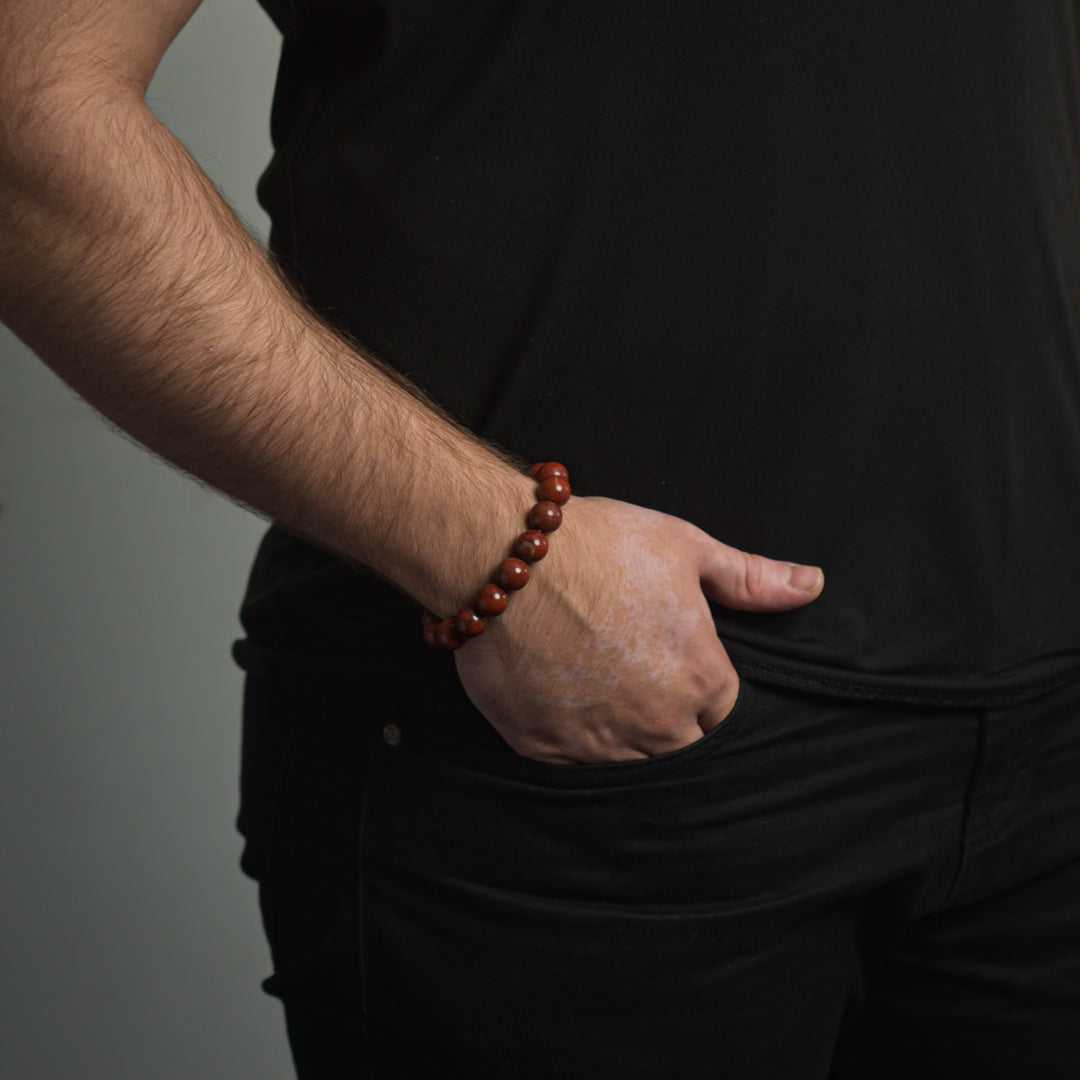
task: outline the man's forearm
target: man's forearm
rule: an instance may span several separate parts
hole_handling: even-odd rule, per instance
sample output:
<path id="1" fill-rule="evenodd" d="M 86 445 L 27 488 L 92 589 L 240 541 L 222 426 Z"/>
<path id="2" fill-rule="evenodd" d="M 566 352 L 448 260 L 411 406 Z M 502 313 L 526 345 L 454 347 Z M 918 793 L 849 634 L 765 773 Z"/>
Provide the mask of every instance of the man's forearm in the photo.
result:
<path id="1" fill-rule="evenodd" d="M 321 544 L 375 568 L 432 609 L 449 615 L 489 577 L 533 501 L 533 482 L 333 335 L 291 295 L 187 155 L 146 110 L 141 96 L 158 57 L 194 0 L 35 0 L 6 0 L 0 7 L 0 314 L 56 371 L 117 424 L 171 461 Z M 478 709 L 519 753 L 559 761 L 611 761 L 665 752 L 687 744 L 722 722 L 738 693 L 738 678 L 717 635 L 706 599 L 750 611 L 785 610 L 810 602 L 821 589 L 821 573 L 729 548 L 684 521 L 610 499 L 578 498 L 559 536 L 558 553 L 483 635 L 455 654 L 462 686 Z M 26 89 L 43 66 L 46 89 Z M 39 3 L 54 12 L 52 23 L 37 17 Z M 22 45 L 37 36 L 38 50 Z"/>
<path id="2" fill-rule="evenodd" d="M 435 609 L 448 610 L 489 574 L 530 501 L 531 487 L 514 469 L 332 333 L 294 297 L 178 142 L 152 116 L 135 94 L 87 82 L 35 94 L 0 140 L 0 315 L 55 371 L 117 425 L 170 461 L 278 521 L 351 559 L 371 565 Z"/>

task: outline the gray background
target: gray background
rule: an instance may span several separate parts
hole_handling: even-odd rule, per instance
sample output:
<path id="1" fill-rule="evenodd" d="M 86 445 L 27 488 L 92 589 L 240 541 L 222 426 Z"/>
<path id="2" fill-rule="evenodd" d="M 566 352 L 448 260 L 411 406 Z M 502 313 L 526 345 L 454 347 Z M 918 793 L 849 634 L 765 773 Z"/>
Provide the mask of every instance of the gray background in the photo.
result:
<path id="1" fill-rule="evenodd" d="M 0 1073 L 6 1080 L 252 1078 L 275 1080 L 293 1077 L 279 1005 L 258 988 L 271 968 L 258 917 L 256 889 L 237 869 L 241 842 L 235 830 L 242 680 L 227 651 L 240 630 L 235 613 L 262 522 L 174 472 L 111 431 L 14 338 L 0 327 L 0 1021 Z M 156 113 L 186 143 L 256 233 L 265 237 L 267 222 L 254 197 L 254 184 L 271 151 L 267 126 L 279 35 L 253 0 L 206 0 L 164 60 L 148 98 Z"/>

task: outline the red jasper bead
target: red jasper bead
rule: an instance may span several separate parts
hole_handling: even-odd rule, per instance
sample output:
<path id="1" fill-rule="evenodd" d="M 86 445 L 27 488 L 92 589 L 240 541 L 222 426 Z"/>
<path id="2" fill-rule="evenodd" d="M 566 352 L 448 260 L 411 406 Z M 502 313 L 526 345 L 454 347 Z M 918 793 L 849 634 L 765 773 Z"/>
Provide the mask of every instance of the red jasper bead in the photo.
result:
<path id="1" fill-rule="evenodd" d="M 547 478 L 558 476 L 568 480 L 569 477 L 568 471 L 565 466 L 557 462 L 548 462 L 542 464 L 536 474 L 536 478 L 541 481 Z"/>
<path id="2" fill-rule="evenodd" d="M 422 635 L 425 644 L 433 648 L 439 648 L 437 637 L 437 632 L 440 622 L 437 618 L 432 621 L 425 621 L 423 626 Z"/>
<path id="3" fill-rule="evenodd" d="M 556 531 L 562 523 L 562 512 L 558 505 L 550 501 L 542 500 L 537 503 L 528 514 L 527 523 L 531 529 L 536 529 L 546 533 Z"/>
<path id="4" fill-rule="evenodd" d="M 490 583 L 483 586 L 479 591 L 473 605 L 475 609 L 481 616 L 488 617 L 500 615 L 506 609 L 508 602 L 508 597 L 506 592 L 496 584 Z"/>
<path id="5" fill-rule="evenodd" d="M 486 627 L 486 623 L 475 610 L 472 606 L 465 605 L 458 613 L 454 622 L 454 632 L 460 639 L 467 639 L 478 635 L 483 632 Z"/>
<path id="6" fill-rule="evenodd" d="M 560 476 L 550 476 L 541 480 L 538 487 L 538 493 L 541 499 L 554 503 L 560 506 L 564 505 L 569 501 L 571 494 L 571 489 L 567 479 Z"/>
<path id="7" fill-rule="evenodd" d="M 435 633 L 436 648 L 446 650 L 455 650 L 461 647 L 463 640 L 454 634 L 454 619 L 447 618 L 436 624 Z"/>
<path id="8" fill-rule="evenodd" d="M 501 563 L 494 576 L 497 583 L 507 590 L 517 590 L 525 586 L 528 582 L 530 575 L 529 567 L 523 560 L 510 556 Z"/>
<path id="9" fill-rule="evenodd" d="M 548 553 L 549 545 L 546 535 L 542 532 L 534 529 L 525 532 L 516 540 L 513 549 L 515 555 L 526 562 L 532 563 L 540 560 Z"/>
<path id="10" fill-rule="evenodd" d="M 528 470 L 528 475 L 534 479 L 538 478 L 540 471 L 544 468 L 547 463 L 543 462 L 538 462 L 531 465 Z"/>

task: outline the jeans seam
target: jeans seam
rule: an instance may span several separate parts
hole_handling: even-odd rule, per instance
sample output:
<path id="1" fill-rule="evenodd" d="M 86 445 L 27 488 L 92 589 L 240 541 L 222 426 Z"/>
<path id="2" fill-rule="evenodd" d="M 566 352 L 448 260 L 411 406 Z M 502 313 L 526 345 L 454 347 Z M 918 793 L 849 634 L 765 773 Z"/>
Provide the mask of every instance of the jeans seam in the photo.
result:
<path id="1" fill-rule="evenodd" d="M 365 759 L 365 773 L 356 841 L 355 877 L 354 884 L 357 908 L 356 913 L 356 954 L 357 990 L 360 1001 L 360 1040 L 368 1069 L 372 1068 L 371 1058 L 367 968 L 366 963 L 367 952 L 364 925 L 365 901 L 364 853 L 367 829 L 367 817 L 370 798 L 372 763 L 375 756 L 375 748 L 370 746 Z"/>
<path id="2" fill-rule="evenodd" d="M 977 744 L 971 771 L 965 788 L 964 803 L 957 845 L 956 869 L 944 900 L 938 908 L 942 912 L 948 910 L 955 900 L 969 861 L 970 831 L 973 821 L 976 801 L 988 752 L 988 718 L 985 712 L 979 716 L 977 723 Z"/>

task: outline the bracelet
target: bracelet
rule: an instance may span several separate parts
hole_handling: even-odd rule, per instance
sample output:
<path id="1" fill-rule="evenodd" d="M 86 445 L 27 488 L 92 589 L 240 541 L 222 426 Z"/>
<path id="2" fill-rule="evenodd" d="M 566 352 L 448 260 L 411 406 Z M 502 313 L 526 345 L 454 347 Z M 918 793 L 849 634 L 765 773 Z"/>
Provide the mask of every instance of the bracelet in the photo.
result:
<path id="1" fill-rule="evenodd" d="M 468 640 L 484 632 L 489 618 L 500 615 L 508 606 L 509 594 L 524 587 L 530 579 L 530 565 L 541 560 L 548 552 L 548 535 L 558 529 L 562 522 L 562 506 L 567 503 L 571 495 L 568 473 L 565 467 L 557 462 L 540 462 L 531 466 L 527 472 L 538 482 L 536 503 L 526 517 L 527 530 L 520 535 L 512 546 L 512 555 L 503 560 L 493 575 L 493 580 L 480 588 L 472 604 L 463 606 L 455 617 L 441 618 L 425 608 L 422 613 L 423 639 L 430 647 L 441 650 L 457 650 Z"/>

